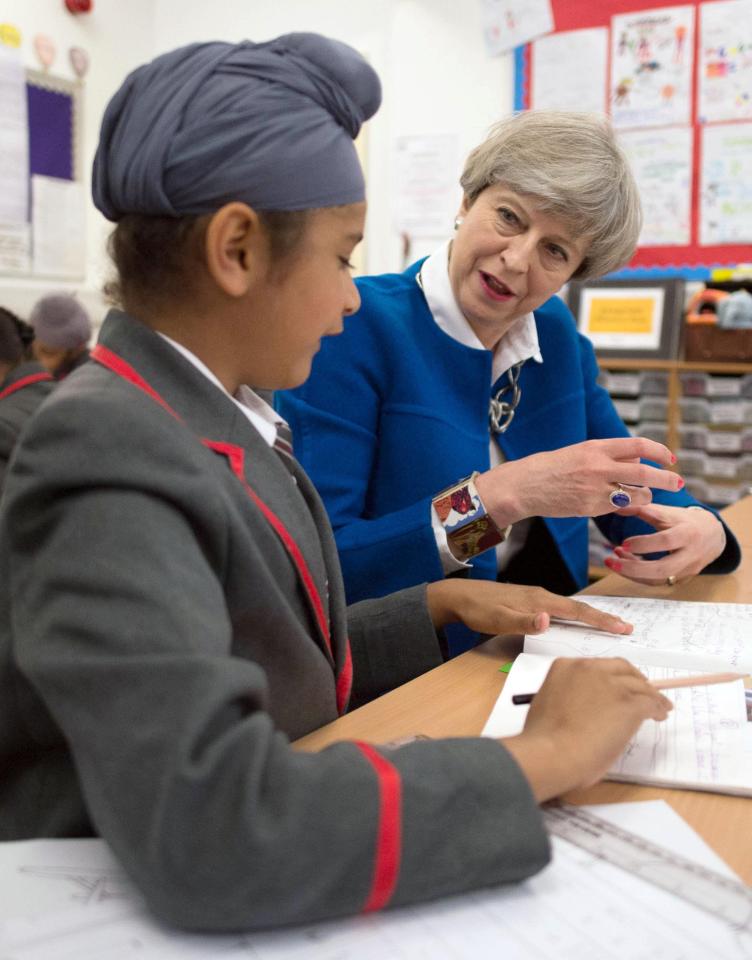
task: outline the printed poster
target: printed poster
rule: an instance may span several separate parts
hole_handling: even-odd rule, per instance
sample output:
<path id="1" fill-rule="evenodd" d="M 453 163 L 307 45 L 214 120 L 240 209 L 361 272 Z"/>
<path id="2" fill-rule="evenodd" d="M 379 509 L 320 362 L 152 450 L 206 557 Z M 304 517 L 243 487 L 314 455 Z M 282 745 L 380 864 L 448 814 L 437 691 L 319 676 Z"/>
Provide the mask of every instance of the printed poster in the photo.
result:
<path id="1" fill-rule="evenodd" d="M 752 118 L 752 0 L 721 0 L 721 2 L 703 3 L 700 7 L 700 22 L 698 116 L 700 123 L 708 122 Z"/>
<path id="2" fill-rule="evenodd" d="M 694 6 L 677 6 L 620 15 L 612 18 L 612 60 L 610 98 L 614 126 L 622 128 L 671 125 L 675 124 L 686 125 L 691 122 L 691 97 L 694 37 Z"/>
<path id="3" fill-rule="evenodd" d="M 396 231 L 409 237 L 446 237 L 451 233 L 452 225 L 463 195 L 459 186 L 459 142 L 456 134 L 401 135 L 395 141 L 396 189 L 394 193 L 393 210 Z"/>
<path id="4" fill-rule="evenodd" d="M 678 127 L 619 132 L 619 141 L 627 155 L 640 192 L 643 212 L 643 226 L 638 243 L 639 247 L 669 245 L 688 245 L 690 241 L 692 156 L 693 130 L 687 127 Z"/>
<path id="5" fill-rule="evenodd" d="M 700 199 L 700 241 L 701 245 L 752 243 L 752 122 L 703 127 L 701 184 Z"/>
<path id="6" fill-rule="evenodd" d="M 632 349 L 636 350 L 657 349 L 660 345 L 665 295 L 665 291 L 661 287 L 627 288 L 585 287 L 581 292 L 579 330 L 590 339 L 596 349 Z"/>
<path id="7" fill-rule="evenodd" d="M 607 109 L 607 72 L 608 30 L 605 26 L 552 34 L 537 40 L 532 44 L 531 105 L 533 109 L 575 110 L 579 111 L 605 113 Z"/>

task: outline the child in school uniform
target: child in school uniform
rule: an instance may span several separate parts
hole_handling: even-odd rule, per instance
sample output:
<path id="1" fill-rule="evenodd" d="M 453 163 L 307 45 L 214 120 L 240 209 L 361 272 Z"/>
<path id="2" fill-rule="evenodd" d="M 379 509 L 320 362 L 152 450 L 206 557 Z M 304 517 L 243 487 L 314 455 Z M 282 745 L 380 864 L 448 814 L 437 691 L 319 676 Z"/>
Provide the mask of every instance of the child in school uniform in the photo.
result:
<path id="1" fill-rule="evenodd" d="M 52 390 L 53 378 L 42 366 L 31 359 L 29 351 L 34 335 L 32 328 L 6 308 L 0 307 L 0 490 L 2 489 L 9 460 L 22 429 L 41 403 Z"/>
<path id="2" fill-rule="evenodd" d="M 65 293 L 54 293 L 41 298 L 33 307 L 29 320 L 35 334 L 33 349 L 35 358 L 58 380 L 63 379 L 89 359 L 88 344 L 92 334 L 91 320 L 87 311 L 75 296 Z"/>
<path id="3" fill-rule="evenodd" d="M 305 379 L 322 336 L 338 333 L 359 302 L 347 262 L 364 229 L 364 186 L 352 139 L 380 102 L 379 78 L 347 45 L 312 34 L 291 34 L 263 44 L 200 43 L 165 54 L 131 74 L 106 110 L 94 170 L 94 202 L 117 226 L 112 242 L 124 310 L 109 314 L 90 362 L 65 380 L 32 424 L 10 474 L 0 534 L 0 839 L 102 835 L 156 914 L 169 923 L 201 930 L 249 929 L 369 911 L 525 878 L 546 864 L 550 850 L 537 803 L 600 777 L 644 718 L 663 719 L 671 705 L 626 661 L 558 661 L 534 702 L 523 734 L 502 742 L 478 738 L 413 742 L 397 749 L 343 742 L 314 755 L 293 751 L 288 742 L 441 662 L 441 626 L 460 619 L 485 632 L 546 628 L 549 613 L 581 617 L 620 632 L 625 626 L 572 601 L 501 585 L 452 579 L 346 608 L 334 539 L 321 501 L 292 455 L 284 426 L 254 391 L 294 386 Z"/>

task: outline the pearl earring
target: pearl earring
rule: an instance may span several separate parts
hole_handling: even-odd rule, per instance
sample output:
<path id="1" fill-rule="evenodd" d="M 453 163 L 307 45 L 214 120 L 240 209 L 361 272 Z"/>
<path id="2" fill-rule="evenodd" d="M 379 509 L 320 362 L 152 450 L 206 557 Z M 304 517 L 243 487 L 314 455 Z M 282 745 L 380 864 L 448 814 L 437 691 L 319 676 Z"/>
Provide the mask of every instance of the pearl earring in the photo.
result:
<path id="1" fill-rule="evenodd" d="M 457 230 L 464 221 L 464 218 L 458 216 L 458 217 L 455 218 L 454 225 L 454 229 Z"/>

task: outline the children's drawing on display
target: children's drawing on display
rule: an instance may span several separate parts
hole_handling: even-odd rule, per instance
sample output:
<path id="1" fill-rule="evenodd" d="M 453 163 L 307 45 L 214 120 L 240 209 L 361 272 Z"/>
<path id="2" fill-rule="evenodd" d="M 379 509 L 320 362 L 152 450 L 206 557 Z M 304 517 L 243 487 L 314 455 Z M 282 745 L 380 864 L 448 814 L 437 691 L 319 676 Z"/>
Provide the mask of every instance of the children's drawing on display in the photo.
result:
<path id="1" fill-rule="evenodd" d="M 693 23 L 693 7 L 683 6 L 612 17 L 612 66 L 610 89 L 614 125 L 621 128 L 684 124 L 690 121 L 691 59 Z"/>

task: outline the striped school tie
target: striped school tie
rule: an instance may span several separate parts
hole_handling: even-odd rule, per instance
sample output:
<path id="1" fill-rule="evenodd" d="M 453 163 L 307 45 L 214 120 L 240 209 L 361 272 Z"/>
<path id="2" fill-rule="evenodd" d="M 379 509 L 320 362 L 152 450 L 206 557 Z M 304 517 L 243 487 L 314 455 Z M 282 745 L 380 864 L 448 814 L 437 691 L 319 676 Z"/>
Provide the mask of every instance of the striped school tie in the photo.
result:
<path id="1" fill-rule="evenodd" d="M 292 441 L 292 431 L 286 423 L 276 422 L 276 434 L 273 447 L 281 456 L 283 460 L 293 461 L 294 457 Z"/>

